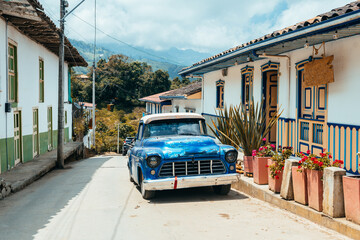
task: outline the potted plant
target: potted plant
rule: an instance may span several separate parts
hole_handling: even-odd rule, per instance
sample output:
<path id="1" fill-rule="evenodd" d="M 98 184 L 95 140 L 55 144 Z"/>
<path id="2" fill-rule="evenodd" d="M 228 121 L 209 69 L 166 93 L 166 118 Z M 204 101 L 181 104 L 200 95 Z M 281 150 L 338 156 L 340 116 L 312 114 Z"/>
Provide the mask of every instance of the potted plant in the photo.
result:
<path id="1" fill-rule="evenodd" d="M 343 187 L 344 193 L 345 213 L 346 219 L 354 222 L 358 224 L 360 224 L 360 177 L 358 174 L 357 176 L 353 175 L 354 176 L 343 176 Z M 360 156 L 360 153 L 357 154 Z"/>
<path id="2" fill-rule="evenodd" d="M 281 114 L 276 110 L 268 121 L 266 117 L 267 110 L 263 110 L 263 100 L 260 105 L 257 103 L 255 104 L 253 98 L 246 107 L 246 104 L 241 104 L 227 108 L 217 110 L 217 124 L 212 120 L 212 126 L 208 125 L 213 133 L 220 141 L 229 142 L 238 149 L 241 149 L 244 153 L 244 173 L 246 174 L 253 173 L 253 160 L 252 151 L 255 149 L 259 149 L 265 135 L 266 137 L 271 129 L 276 123 Z"/>
<path id="3" fill-rule="evenodd" d="M 279 146 L 277 151 L 274 154 L 268 161 L 269 175 L 268 179 L 269 185 L 269 189 L 275 193 L 279 193 L 281 189 L 282 178 L 285 161 L 288 158 L 292 155 L 292 147 L 285 147 Z"/>
<path id="4" fill-rule="evenodd" d="M 328 152 L 323 152 L 326 150 L 322 150 L 324 151 L 318 156 L 307 151 L 307 155 L 303 153 L 296 154 L 301 157 L 299 169 L 301 171 L 305 170 L 306 172 L 307 194 L 309 207 L 321 212 L 323 209 L 323 172 L 324 168 L 332 166 L 335 167 L 340 167 L 343 161 L 339 160 L 332 161 L 332 155 Z"/>
<path id="5" fill-rule="evenodd" d="M 254 182 L 259 185 L 268 184 L 268 168 L 267 170 L 268 161 L 275 153 L 275 149 L 276 149 L 275 145 L 271 144 L 264 144 L 266 145 L 260 147 L 258 150 L 259 151 L 253 150 L 254 162 L 253 174 Z M 266 138 L 263 138 L 263 142 L 266 143 Z"/>
<path id="6" fill-rule="evenodd" d="M 306 205 L 308 204 L 307 182 L 306 170 L 303 168 L 301 164 L 302 160 L 299 161 L 300 166 L 293 166 L 292 169 L 292 180 L 294 196 L 294 200 L 299 203 Z"/>

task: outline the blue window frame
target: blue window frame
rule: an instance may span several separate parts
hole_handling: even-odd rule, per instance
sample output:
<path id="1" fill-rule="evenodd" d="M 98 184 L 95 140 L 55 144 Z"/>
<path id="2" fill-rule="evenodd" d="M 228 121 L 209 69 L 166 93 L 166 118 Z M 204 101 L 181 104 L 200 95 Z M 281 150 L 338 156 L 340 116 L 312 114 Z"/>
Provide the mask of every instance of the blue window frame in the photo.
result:
<path id="1" fill-rule="evenodd" d="M 224 87 L 225 81 L 221 80 L 218 80 L 216 83 L 216 108 L 223 108 L 224 106 Z"/>

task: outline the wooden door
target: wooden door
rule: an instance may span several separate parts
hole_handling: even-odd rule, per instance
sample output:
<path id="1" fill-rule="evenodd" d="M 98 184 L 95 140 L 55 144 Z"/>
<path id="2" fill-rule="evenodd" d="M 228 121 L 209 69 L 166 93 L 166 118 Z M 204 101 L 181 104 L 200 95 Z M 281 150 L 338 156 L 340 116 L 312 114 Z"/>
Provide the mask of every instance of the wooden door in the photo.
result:
<path id="1" fill-rule="evenodd" d="M 266 80 L 264 84 L 266 84 L 265 89 L 265 103 L 264 101 L 265 108 L 267 112 L 266 115 L 266 119 L 267 123 L 269 122 L 272 116 L 276 113 L 278 102 L 277 94 L 278 84 L 278 72 L 276 71 L 270 71 L 265 73 L 266 75 Z M 276 123 L 271 129 L 269 133 L 267 138 L 270 143 L 275 144 L 276 142 L 276 134 L 277 128 Z"/>
<path id="2" fill-rule="evenodd" d="M 33 143 L 33 157 L 35 157 L 39 155 L 39 132 L 38 127 L 39 129 L 38 120 L 38 109 L 33 109 L 33 139 L 32 137 Z"/>
<path id="3" fill-rule="evenodd" d="M 299 151 L 304 152 L 311 151 L 311 153 L 318 154 L 323 151 L 324 145 L 324 138 L 326 122 L 326 115 L 327 89 L 327 85 L 322 85 L 306 87 L 302 86 L 301 84 L 303 80 L 303 73 L 301 70 L 298 74 L 300 81 L 300 86 L 301 91 L 299 105 L 300 109 L 298 121 L 299 130 L 298 134 L 299 142 Z"/>
<path id="4" fill-rule="evenodd" d="M 51 150 L 53 147 L 53 124 L 52 120 L 53 122 L 52 115 L 52 107 L 48 107 L 47 115 L 47 119 L 48 135 L 48 150 Z"/>
<path id="5" fill-rule="evenodd" d="M 15 111 L 14 114 L 14 155 L 15 165 L 21 162 L 22 160 L 22 138 L 21 119 L 21 111 Z"/>

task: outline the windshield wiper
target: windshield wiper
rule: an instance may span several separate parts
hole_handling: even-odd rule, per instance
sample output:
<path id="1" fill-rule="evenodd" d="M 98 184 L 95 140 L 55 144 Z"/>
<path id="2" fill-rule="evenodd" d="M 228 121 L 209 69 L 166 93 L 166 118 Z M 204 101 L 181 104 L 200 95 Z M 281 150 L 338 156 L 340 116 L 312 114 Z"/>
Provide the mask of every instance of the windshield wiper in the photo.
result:
<path id="1" fill-rule="evenodd" d="M 199 134 L 191 133 L 179 133 L 179 135 L 190 135 L 197 136 Z"/>

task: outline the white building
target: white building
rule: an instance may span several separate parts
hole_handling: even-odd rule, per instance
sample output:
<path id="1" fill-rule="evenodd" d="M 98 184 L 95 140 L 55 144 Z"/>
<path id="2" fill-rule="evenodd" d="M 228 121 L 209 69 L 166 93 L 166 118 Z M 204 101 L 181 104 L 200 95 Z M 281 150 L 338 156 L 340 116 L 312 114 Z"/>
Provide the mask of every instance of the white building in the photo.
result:
<path id="1" fill-rule="evenodd" d="M 77 111 L 83 111 L 83 116 L 88 124 L 89 129 L 87 134 L 83 137 L 83 142 L 85 147 L 89 149 L 90 149 L 93 144 L 93 132 L 94 132 L 92 128 L 92 113 L 94 108 L 92 107 L 95 106 L 91 103 L 85 102 L 77 102 L 79 103 L 74 103 L 75 108 L 76 106 Z"/>
<path id="2" fill-rule="evenodd" d="M 195 82 L 193 83 L 181 88 L 160 93 L 149 96 L 140 99 L 138 100 L 142 101 L 146 103 L 146 114 L 164 113 L 177 112 L 184 112 L 201 113 L 201 105 L 202 91 L 201 93 L 202 86 L 202 82 Z"/>
<path id="3" fill-rule="evenodd" d="M 4 172 L 19 163 L 30 161 L 36 156 L 57 147 L 58 89 L 58 74 L 59 60 L 58 56 L 59 44 L 58 30 L 54 24 L 44 13 L 44 8 L 35 0 L 25 1 L 1 1 L 0 6 L 0 122 L 0 172 Z M 64 84 L 65 94 L 64 98 L 65 122 L 65 142 L 70 141 L 72 134 L 72 111 L 70 91 L 70 66 L 84 66 L 88 65 L 66 38 L 65 55 L 65 79 Z"/>
<path id="4" fill-rule="evenodd" d="M 297 151 L 319 153 L 323 148 L 332 153 L 334 159 L 340 159 L 345 161 L 344 168 L 351 173 L 359 173 L 359 158 L 357 154 L 360 148 L 360 110 L 359 104 L 360 80 L 360 2 L 357 1 L 278 31 L 233 48 L 197 63 L 180 71 L 181 76 L 202 76 L 204 81 L 202 113 L 208 120 L 217 117 L 216 109 L 222 109 L 225 105 L 245 103 L 253 97 L 256 103 L 264 99 L 267 107 L 272 108 L 279 108 L 285 110 L 269 138 L 281 146 L 292 146 Z M 310 71 L 315 69 L 314 64 L 319 64 L 316 71 Z M 320 58 L 327 63 L 321 63 Z"/>

